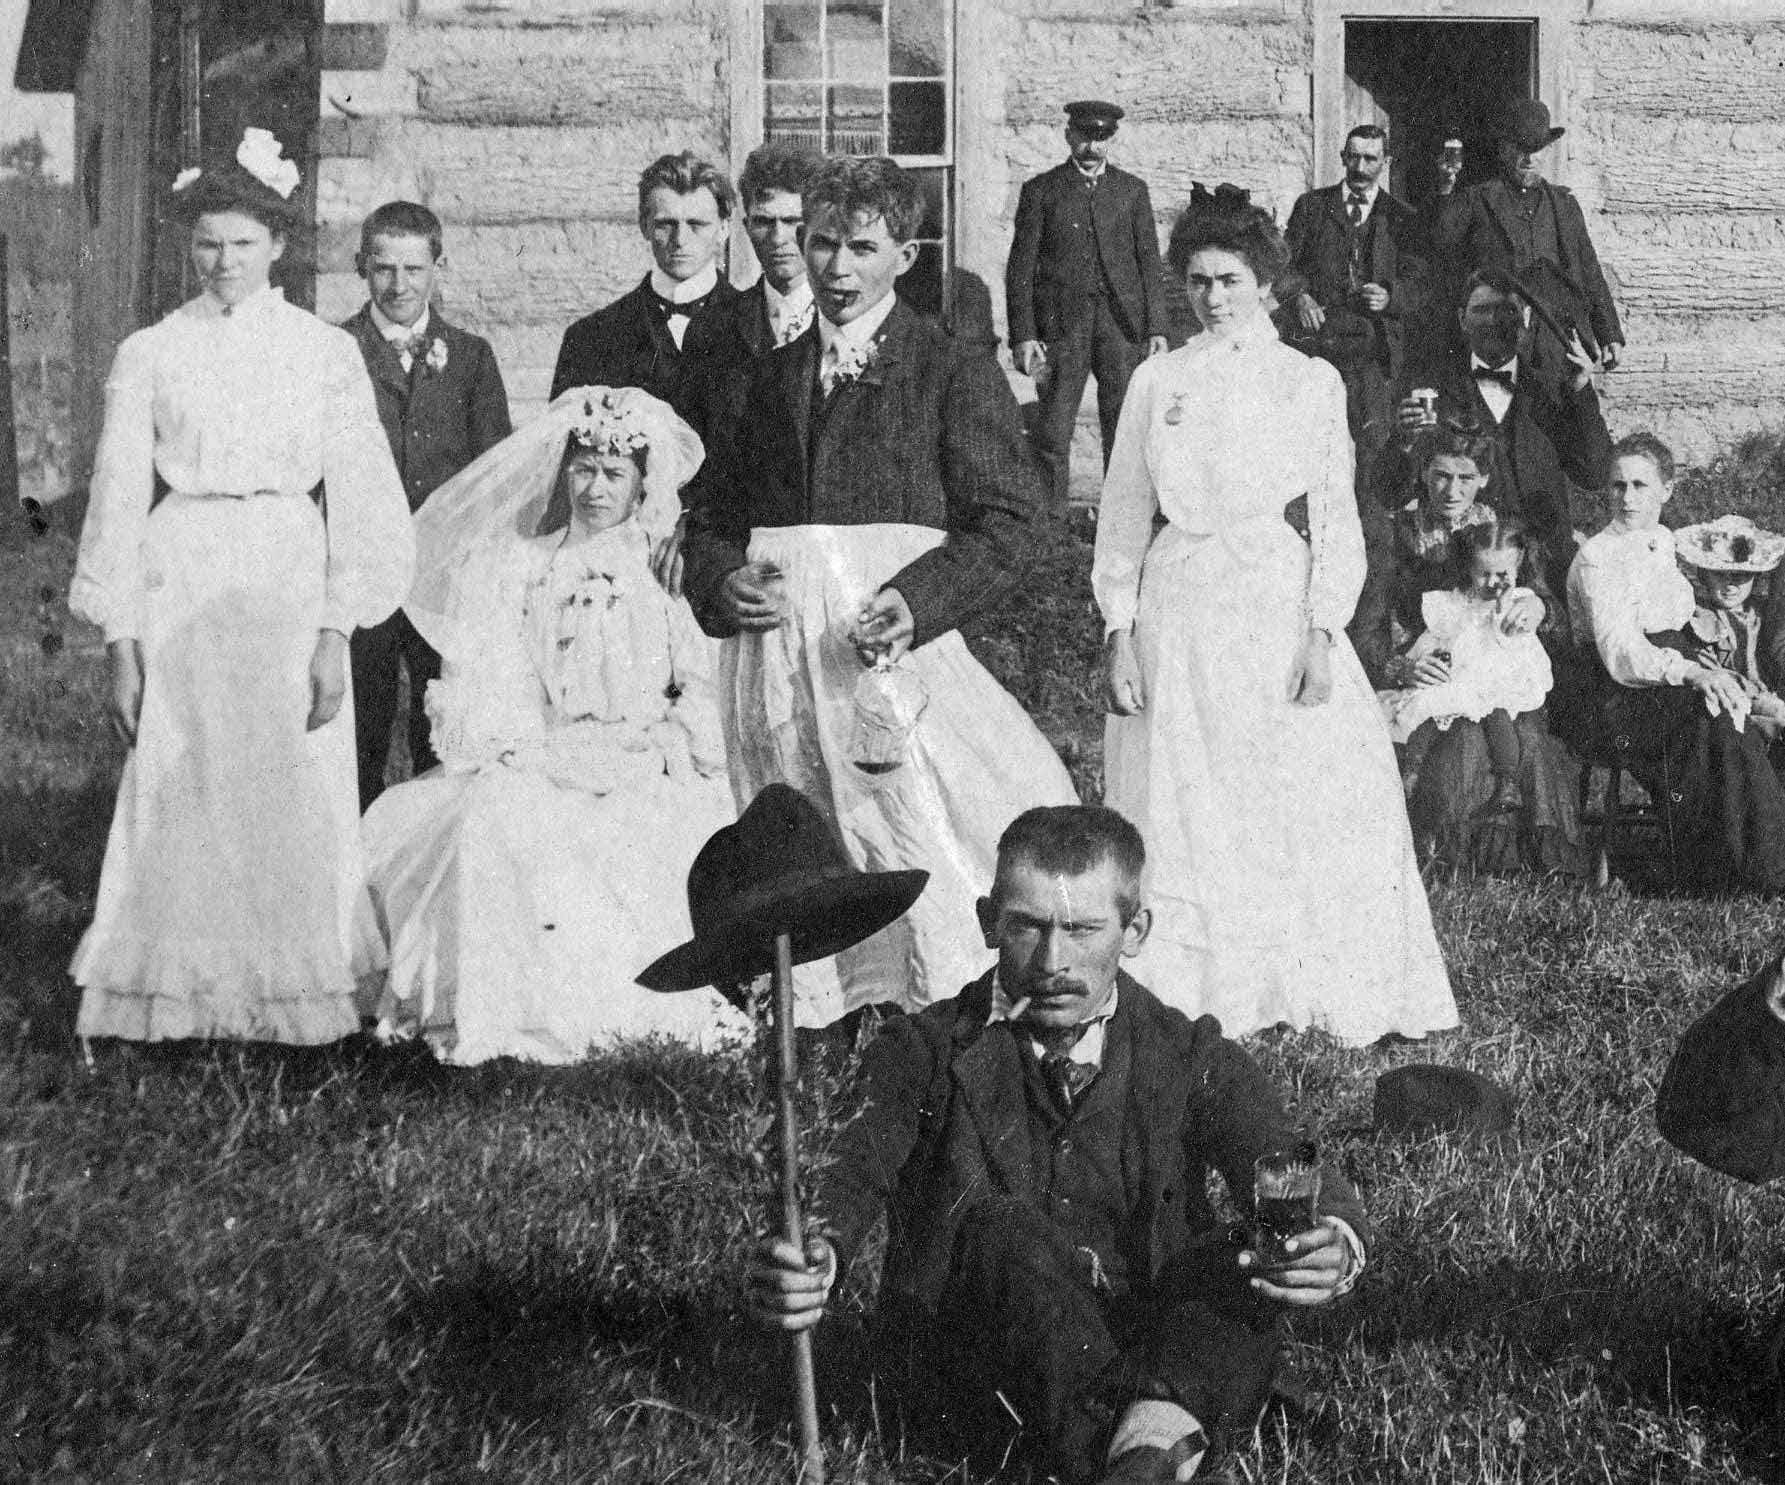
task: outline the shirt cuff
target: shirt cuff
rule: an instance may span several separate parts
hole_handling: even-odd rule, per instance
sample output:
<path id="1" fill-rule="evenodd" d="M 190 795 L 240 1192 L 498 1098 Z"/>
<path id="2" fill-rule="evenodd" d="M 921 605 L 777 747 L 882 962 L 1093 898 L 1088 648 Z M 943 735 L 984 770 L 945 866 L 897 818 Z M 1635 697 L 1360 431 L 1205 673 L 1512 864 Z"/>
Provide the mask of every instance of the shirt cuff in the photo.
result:
<path id="1" fill-rule="evenodd" d="M 1346 1247 L 1349 1262 L 1346 1273 L 1333 1292 L 1334 1299 L 1343 1296 L 1353 1288 L 1363 1272 L 1366 1265 L 1365 1249 L 1355 1230 L 1343 1219 L 1336 1216 L 1328 1215 L 1323 1218 L 1324 1222 L 1338 1231 Z"/>

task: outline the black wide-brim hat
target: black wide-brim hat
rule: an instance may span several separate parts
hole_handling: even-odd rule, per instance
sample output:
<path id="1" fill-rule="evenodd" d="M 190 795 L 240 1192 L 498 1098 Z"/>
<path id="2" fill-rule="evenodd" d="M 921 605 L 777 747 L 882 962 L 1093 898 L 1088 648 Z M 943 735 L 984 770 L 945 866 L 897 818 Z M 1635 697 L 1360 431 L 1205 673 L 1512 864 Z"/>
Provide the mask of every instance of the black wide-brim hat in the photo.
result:
<path id="1" fill-rule="evenodd" d="M 1567 131 L 1561 126 L 1552 126 L 1548 106 L 1539 100 L 1526 98 L 1511 101 L 1505 108 L 1500 124 L 1499 137 L 1516 144 L 1525 151 L 1534 152 L 1542 149 L 1553 143 Z"/>
<path id="2" fill-rule="evenodd" d="M 1487 1078 L 1463 1068 L 1433 1064 L 1408 1064 L 1383 1073 L 1376 1082 L 1374 1102 L 1374 1126 L 1380 1131 L 1402 1134 L 1420 1134 L 1439 1131 L 1494 1136 L 1506 1134 L 1512 1127 L 1513 1106 L 1510 1094 Z"/>
<path id="3" fill-rule="evenodd" d="M 924 870 L 865 872 L 853 866 L 827 821 L 805 795 L 783 784 L 770 784 L 755 797 L 736 822 L 714 833 L 697 855 L 688 875 L 688 898 L 694 938 L 656 959 L 636 979 L 651 990 L 672 992 L 748 981 L 773 970 L 777 933 L 790 932 L 794 964 L 830 957 L 892 924 L 912 906 L 929 878 Z"/>

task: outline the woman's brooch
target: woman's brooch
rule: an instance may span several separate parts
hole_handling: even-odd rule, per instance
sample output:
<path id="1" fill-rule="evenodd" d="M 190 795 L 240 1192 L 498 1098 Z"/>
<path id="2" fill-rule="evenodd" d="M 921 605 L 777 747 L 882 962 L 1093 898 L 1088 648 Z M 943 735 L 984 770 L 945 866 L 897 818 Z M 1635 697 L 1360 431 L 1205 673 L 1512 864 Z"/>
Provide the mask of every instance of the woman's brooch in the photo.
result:
<path id="1" fill-rule="evenodd" d="M 1179 392 L 1171 395 L 1170 401 L 1163 417 L 1163 421 L 1169 426 L 1176 426 L 1182 423 L 1185 417 L 1185 406 L 1187 399 L 1187 393 Z"/>

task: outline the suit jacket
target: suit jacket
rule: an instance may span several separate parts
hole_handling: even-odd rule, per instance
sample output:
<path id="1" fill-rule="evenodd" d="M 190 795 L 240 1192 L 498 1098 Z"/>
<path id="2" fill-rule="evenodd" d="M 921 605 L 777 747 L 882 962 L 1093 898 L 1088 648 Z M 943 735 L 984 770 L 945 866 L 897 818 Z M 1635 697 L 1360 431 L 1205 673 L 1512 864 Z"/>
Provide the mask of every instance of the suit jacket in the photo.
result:
<path id="1" fill-rule="evenodd" d="M 1472 373 L 1468 349 L 1464 348 L 1412 374 L 1397 394 L 1397 401 L 1416 385 L 1438 390 L 1440 416 L 1466 411 L 1486 429 L 1495 429 L 1492 463 L 1483 497 L 1502 516 L 1518 515 L 1544 539 L 1555 558 L 1572 553 L 1572 522 L 1567 500 L 1567 480 L 1587 490 L 1600 486 L 1612 445 L 1594 390 L 1589 386 L 1576 392 L 1571 385 L 1547 383 L 1521 356 L 1519 376 L 1508 413 L 1497 427 Z M 1377 496 L 1394 505 L 1413 497 L 1416 476 L 1409 457 L 1391 444 L 1378 464 Z M 1566 537 L 1567 554 L 1556 545 Z"/>
<path id="2" fill-rule="evenodd" d="M 730 332 L 733 309 L 742 294 L 722 277 L 700 311 L 691 317 L 679 349 L 656 303 L 648 275 L 625 295 L 572 324 L 563 336 L 549 392 L 554 399 L 568 388 L 591 385 L 639 387 L 669 403 L 680 414 L 697 409 L 703 386 L 704 361 Z"/>
<path id="3" fill-rule="evenodd" d="M 997 600 L 1020 576 L 1031 556 L 1044 487 L 1021 428 L 1013 393 L 996 360 L 901 301 L 884 321 L 875 357 L 858 380 L 840 385 L 822 408 L 816 396 L 820 343 L 818 327 L 755 362 L 736 412 L 712 429 L 707 461 L 684 493 L 689 512 L 684 589 L 706 633 L 722 637 L 734 631 L 716 603 L 725 576 L 745 563 L 750 531 L 759 526 L 901 522 L 943 529 L 948 539 L 887 580 L 907 599 L 917 625 L 914 643 L 922 644 Z"/>
<path id="4" fill-rule="evenodd" d="M 1043 1175 L 1033 1164 L 1022 1055 L 1009 1023 L 988 1026 L 993 977 L 989 972 L 953 998 L 887 1024 L 865 1053 L 859 1081 L 866 1094 L 863 1113 L 845 1127 L 818 1189 L 817 1210 L 844 1262 L 851 1258 L 883 1209 L 890 1225 L 880 1301 L 933 1311 L 946 1279 L 961 1218 L 978 1197 L 1043 1198 Z M 1217 1168 L 1240 1205 L 1250 1203 L 1255 1158 L 1296 1139 L 1294 1127 L 1266 1076 L 1244 1050 L 1224 1037 L 1212 1016 L 1191 1022 L 1123 973 L 1105 1047 L 1106 1061 L 1125 1050 L 1131 1061 L 1119 1160 L 1129 1188 L 1128 1208 L 1116 1240 L 1133 1290 L 1141 1295 L 1170 1284 L 1171 1270 L 1197 1250 L 1230 1249 L 1206 1193 L 1206 1174 Z M 1367 1242 L 1365 1218 L 1348 1182 L 1330 1170 L 1323 1175 L 1320 1210 L 1343 1219 Z"/>
<path id="5" fill-rule="evenodd" d="M 397 349 L 384 338 L 367 304 L 342 324 L 358 342 L 374 388 L 377 409 L 412 510 L 419 508 L 428 495 L 513 431 L 505 388 L 493 350 L 485 339 L 448 323 L 437 309 L 430 311 L 428 335 L 445 343 L 446 364 L 437 371 L 420 359 L 405 373 Z"/>
<path id="6" fill-rule="evenodd" d="M 1392 379 L 1402 370 L 1406 323 L 1415 323 L 1428 309 L 1430 288 L 1416 211 L 1382 189 L 1362 229 L 1365 237 L 1359 269 L 1361 282 L 1375 283 L 1389 290 L 1389 303 L 1380 315 L 1372 316 L 1377 361 Z M 1342 183 L 1305 193 L 1294 203 L 1285 233 L 1292 255 L 1289 272 L 1295 279 L 1285 284 L 1283 297 L 1306 290 L 1323 309 L 1350 309 L 1351 228 L 1344 201 L 1345 189 Z M 1293 317 L 1293 308 L 1286 305 L 1281 314 Z"/>
<path id="7" fill-rule="evenodd" d="M 1146 185 L 1138 177 L 1108 165 L 1095 191 L 1087 189 L 1077 168 L 1069 160 L 1024 183 L 1019 196 L 1014 237 L 1005 275 L 1010 342 L 1055 339 L 1082 315 L 1093 294 L 1104 293 L 1119 324 L 1132 341 L 1169 334 L 1169 318 L 1156 225 Z M 1085 234 L 1090 234 L 1094 251 L 1084 251 Z"/>
<path id="8" fill-rule="evenodd" d="M 1489 266 L 1521 273 L 1527 266 L 1518 257 L 1515 194 L 1508 182 L 1497 179 L 1478 183 L 1439 201 L 1435 226 L 1439 248 L 1450 261 L 1458 284 L 1475 270 Z M 1578 295 L 1595 340 L 1601 345 L 1624 340 L 1620 319 L 1579 205 L 1569 189 L 1542 180 L 1534 189 L 1547 194 L 1554 215 L 1561 252 L 1559 268 Z"/>

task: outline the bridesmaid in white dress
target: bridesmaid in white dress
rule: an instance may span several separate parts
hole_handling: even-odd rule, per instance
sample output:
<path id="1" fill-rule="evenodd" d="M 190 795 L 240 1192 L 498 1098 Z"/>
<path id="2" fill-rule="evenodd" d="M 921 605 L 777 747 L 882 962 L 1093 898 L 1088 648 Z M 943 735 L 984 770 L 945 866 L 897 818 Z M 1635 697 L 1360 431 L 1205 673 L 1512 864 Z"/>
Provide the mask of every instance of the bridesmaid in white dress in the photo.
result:
<path id="1" fill-rule="evenodd" d="M 702 461 L 701 440 L 663 402 L 636 389 L 575 388 L 432 495 L 417 519 L 417 582 L 405 610 L 445 663 L 426 700 L 442 768 L 383 793 L 362 821 L 373 905 L 390 953 L 380 1012 L 386 1033 L 420 1035 L 444 1061 L 466 1066 L 504 1055 L 563 1065 L 624 1038 L 664 1035 L 704 1049 L 748 1033 L 750 1020 L 711 989 L 662 996 L 633 983 L 644 966 L 691 933 L 685 884 L 690 863 L 710 835 L 735 819 L 713 686 L 713 644 L 653 574 L 650 557 L 679 514 L 678 488 Z M 563 508 L 569 524 L 535 537 L 543 514 Z"/>
<path id="2" fill-rule="evenodd" d="M 376 941 L 353 938 L 362 888 L 346 639 L 392 612 L 409 584 L 414 542 L 406 500 L 376 414 L 373 392 L 353 338 L 285 301 L 268 277 L 283 248 L 297 172 L 266 131 L 250 130 L 234 160 L 181 177 L 174 200 L 191 229 L 191 256 L 203 293 L 121 344 L 107 382 L 105 418 L 69 606 L 104 629 L 112 672 L 112 721 L 131 748 L 124 768 L 92 922 L 71 967 L 82 989 L 78 1033 L 141 1040 L 198 1037 L 320 1044 L 358 1030 L 354 981 L 375 963 Z"/>
<path id="3" fill-rule="evenodd" d="M 1453 1027 L 1458 1019 L 1418 872 L 1398 772 L 1373 694 L 1344 632 L 1365 575 L 1343 386 L 1334 368 L 1281 345 L 1265 307 L 1267 292 L 1289 255 L 1269 216 L 1228 191 L 1198 194 L 1173 231 L 1170 260 L 1185 280 L 1204 334 L 1140 367 L 1129 388 L 1102 496 L 1092 584 L 1107 625 L 1110 709 L 1106 735 L 1106 801 L 1141 827 L 1148 851 L 1146 889 L 1156 926 L 1134 971 L 1157 995 L 1190 1014 L 1214 1013 L 1230 1036 L 1274 1026 L 1317 1027 L 1350 1044 Z"/>

